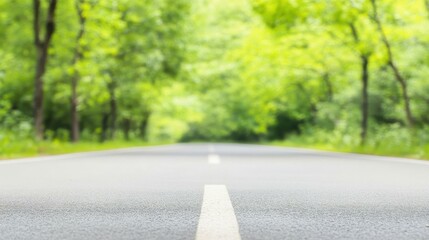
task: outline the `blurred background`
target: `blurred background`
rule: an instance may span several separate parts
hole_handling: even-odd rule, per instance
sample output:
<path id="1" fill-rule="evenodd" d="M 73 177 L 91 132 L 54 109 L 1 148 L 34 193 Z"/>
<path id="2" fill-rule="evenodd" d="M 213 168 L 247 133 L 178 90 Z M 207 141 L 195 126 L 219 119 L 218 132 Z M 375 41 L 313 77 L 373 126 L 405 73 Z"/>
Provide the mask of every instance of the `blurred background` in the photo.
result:
<path id="1" fill-rule="evenodd" d="M 188 0 L 48 0 L 18 1 L 0 0 L 0 159 L 5 158 L 176 142 L 249 142 L 420 158 L 429 158 L 429 0 Z"/>

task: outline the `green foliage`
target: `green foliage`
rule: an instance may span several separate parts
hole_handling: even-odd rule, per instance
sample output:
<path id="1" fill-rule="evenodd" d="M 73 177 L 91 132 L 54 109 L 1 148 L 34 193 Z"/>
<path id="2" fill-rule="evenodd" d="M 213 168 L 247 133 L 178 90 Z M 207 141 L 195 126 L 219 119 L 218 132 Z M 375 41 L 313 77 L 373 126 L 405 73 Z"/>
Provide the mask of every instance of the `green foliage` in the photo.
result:
<path id="1" fill-rule="evenodd" d="M 49 140 L 50 141 L 37 142 L 30 139 L 21 139 L 17 141 L 0 142 L 0 161 L 6 159 L 14 158 L 31 157 L 41 155 L 50 155 L 83 152 L 106 150 L 123 148 L 134 147 L 139 147 L 154 146 L 164 144 L 169 144 L 169 142 L 150 143 L 139 141 L 122 141 L 118 140 L 101 143 L 96 142 L 84 141 L 77 143 L 64 142 L 57 139 Z"/>
<path id="2" fill-rule="evenodd" d="M 377 0 L 379 16 L 397 66 L 406 81 L 412 113 L 416 121 L 414 129 L 407 128 L 402 89 L 389 66 L 389 53 L 383 42 L 370 1 L 330 0 L 326 1 L 294 0 L 126 0 L 116 1 L 88 0 L 80 1 L 85 23 L 83 37 L 77 38 L 81 27 L 75 1 L 58 1 L 56 28 L 49 51 L 49 59 L 45 77 L 45 142 L 39 144 L 33 140 L 33 84 L 36 55 L 33 40 L 31 1 L 0 1 L 0 58 L 0 156 L 13 156 L 15 152 L 50 153 L 58 150 L 38 151 L 46 145 L 48 149 L 73 148 L 66 143 L 70 138 L 71 114 L 71 79 L 78 78 L 77 97 L 81 140 L 90 145 L 98 141 L 141 141 L 160 142 L 205 140 L 210 141 L 261 141 L 284 140 L 289 144 L 317 146 L 321 143 L 329 148 L 352 151 L 421 157 L 427 157 L 429 114 L 429 42 L 427 1 Z M 367 57 L 369 62 L 368 115 L 369 125 L 366 145 L 360 145 L 362 95 L 361 68 L 362 57 Z"/>
<path id="3" fill-rule="evenodd" d="M 363 146 L 358 144 L 355 136 L 359 133 L 343 129 L 336 129 L 333 131 L 329 131 L 318 129 L 307 129 L 305 134 L 289 136 L 287 140 L 283 141 L 276 141 L 269 144 L 293 147 L 304 147 L 323 150 L 349 152 L 390 156 L 395 156 L 422 159 L 429 159 L 429 141 L 428 137 L 429 129 L 425 128 L 418 131 L 414 131 L 404 128 L 397 124 L 390 125 L 385 125 L 373 130 L 369 136 L 367 143 Z"/>

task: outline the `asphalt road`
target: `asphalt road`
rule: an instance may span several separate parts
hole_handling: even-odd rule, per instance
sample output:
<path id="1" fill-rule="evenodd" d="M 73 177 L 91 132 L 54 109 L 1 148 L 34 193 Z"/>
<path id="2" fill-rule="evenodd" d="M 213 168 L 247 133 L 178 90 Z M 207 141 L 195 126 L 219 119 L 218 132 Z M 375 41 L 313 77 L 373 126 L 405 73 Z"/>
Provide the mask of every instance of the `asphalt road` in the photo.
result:
<path id="1" fill-rule="evenodd" d="M 215 228 L 219 231 L 238 231 L 226 239 L 297 239 L 429 239 L 429 162 L 283 148 L 233 144 L 180 144 L 167 146 L 75 154 L 24 160 L 0 161 L 0 239 L 196 239 L 197 229 L 202 232 L 197 239 L 210 239 L 203 232 Z M 224 220 L 217 223 L 216 217 Z"/>

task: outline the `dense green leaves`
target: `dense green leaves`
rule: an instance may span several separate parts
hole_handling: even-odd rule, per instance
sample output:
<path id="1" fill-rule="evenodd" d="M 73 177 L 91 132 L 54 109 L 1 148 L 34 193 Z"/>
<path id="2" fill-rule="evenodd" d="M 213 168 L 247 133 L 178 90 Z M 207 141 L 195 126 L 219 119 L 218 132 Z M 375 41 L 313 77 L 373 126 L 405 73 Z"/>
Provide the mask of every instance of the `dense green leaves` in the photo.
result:
<path id="1" fill-rule="evenodd" d="M 72 80 L 77 78 L 76 101 L 82 139 L 94 141 L 111 138 L 142 139 L 151 141 L 214 140 L 254 141 L 280 139 L 298 135 L 316 141 L 350 144 L 360 144 L 360 138 L 373 138 L 366 143 L 375 145 L 395 133 L 410 137 L 421 129 L 426 134 L 429 121 L 429 35 L 428 0 L 410 1 L 376 0 L 377 16 L 371 0 L 334 0 L 324 1 L 294 0 L 139 0 L 104 1 L 98 0 L 58 1 L 56 30 L 49 48 L 49 59 L 45 76 L 45 120 L 46 138 L 68 140 L 72 122 Z M 32 133 L 34 58 L 31 4 L 0 0 L 0 38 L 0 139 L 28 138 Z M 408 100 L 415 124 L 413 129 L 407 128 L 407 112 L 403 110 Z M 82 25 L 76 3 L 80 6 L 85 22 L 83 35 L 78 37 Z M 407 99 L 395 69 L 400 73 L 406 87 Z"/>

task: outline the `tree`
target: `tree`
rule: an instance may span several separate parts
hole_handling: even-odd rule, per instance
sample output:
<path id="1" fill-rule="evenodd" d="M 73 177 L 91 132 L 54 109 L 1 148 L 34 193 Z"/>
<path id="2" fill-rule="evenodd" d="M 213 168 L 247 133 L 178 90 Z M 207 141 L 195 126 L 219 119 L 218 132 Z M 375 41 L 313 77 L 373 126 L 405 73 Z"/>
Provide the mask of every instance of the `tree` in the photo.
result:
<path id="1" fill-rule="evenodd" d="M 78 17 L 79 25 L 79 30 L 76 37 L 76 44 L 74 52 L 73 60 L 72 61 L 73 75 L 71 79 L 71 99 L 70 103 L 71 107 L 71 141 L 75 142 L 79 141 L 79 135 L 80 131 L 79 122 L 79 118 L 78 105 L 79 105 L 77 92 L 79 80 L 79 70 L 77 65 L 82 58 L 83 57 L 83 53 L 81 41 L 84 35 L 85 31 L 86 17 L 83 8 L 85 4 L 85 0 L 75 0 L 75 5 Z"/>
<path id="2" fill-rule="evenodd" d="M 395 80 L 396 79 L 400 86 L 402 91 L 402 95 L 404 103 L 404 110 L 406 118 L 406 121 L 409 127 L 414 127 L 414 118 L 411 110 L 410 103 L 410 99 L 408 91 L 407 81 L 399 69 L 394 58 L 391 45 L 389 40 L 386 35 L 380 18 L 377 4 L 376 0 L 370 0 L 372 5 L 373 13 L 373 19 L 376 24 L 382 41 L 385 47 L 387 52 L 387 57 L 388 65 L 394 73 Z"/>
<path id="3" fill-rule="evenodd" d="M 0 142 L 28 138 L 29 133 L 37 132 L 37 139 L 65 141 L 90 141 L 118 139 L 171 140 L 187 139 L 224 140 L 280 140 L 297 137 L 318 143 L 347 144 L 374 146 L 391 134 L 391 138 L 407 140 L 401 135 L 425 131 L 408 131 L 406 125 L 424 129 L 428 123 L 428 81 L 429 67 L 427 53 L 429 36 L 427 32 L 429 0 L 408 1 L 404 0 L 332 0 L 320 1 L 298 0 L 194 0 L 123 0 L 119 1 L 77 0 L 61 2 L 58 6 L 51 0 L 27 1 L 0 1 L 0 39 Z"/>
<path id="4" fill-rule="evenodd" d="M 368 94 L 369 71 L 368 69 L 370 61 L 371 52 L 368 52 L 364 50 L 359 51 L 361 63 L 361 72 L 362 92 L 362 96 L 361 113 L 362 111 L 361 120 L 361 131 L 360 135 L 361 141 L 361 145 L 364 145 L 366 140 L 367 135 L 368 123 L 368 109 L 369 105 Z M 360 39 L 359 34 L 356 28 L 355 23 L 351 22 L 349 25 L 353 37 L 356 44 L 362 44 Z"/>
<path id="5" fill-rule="evenodd" d="M 425 0 L 425 5 L 426 9 L 428 12 L 429 14 L 429 0 Z"/>
<path id="6" fill-rule="evenodd" d="M 33 0 L 33 11 L 34 17 L 33 22 L 34 40 L 34 44 L 36 48 L 36 67 L 34 87 L 34 124 L 36 136 L 36 139 L 42 140 L 44 135 L 43 118 L 44 120 L 43 105 L 44 96 L 43 89 L 44 83 L 43 78 L 46 71 L 46 66 L 48 59 L 48 52 L 51 40 L 53 35 L 55 31 L 55 13 L 57 4 L 57 0 L 50 0 L 49 5 L 47 10 L 47 14 L 45 22 L 45 33 L 43 38 L 41 37 L 42 13 L 41 0 Z"/>

